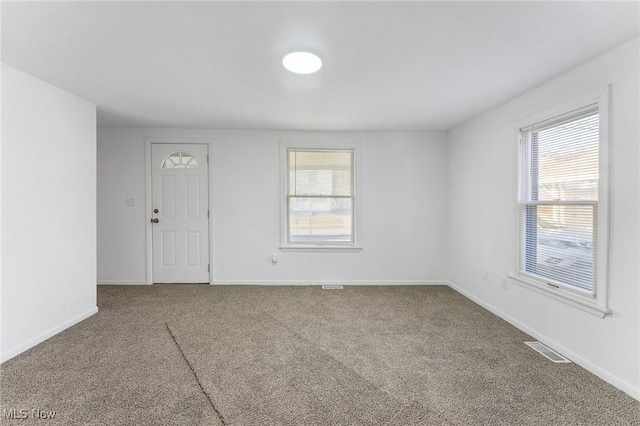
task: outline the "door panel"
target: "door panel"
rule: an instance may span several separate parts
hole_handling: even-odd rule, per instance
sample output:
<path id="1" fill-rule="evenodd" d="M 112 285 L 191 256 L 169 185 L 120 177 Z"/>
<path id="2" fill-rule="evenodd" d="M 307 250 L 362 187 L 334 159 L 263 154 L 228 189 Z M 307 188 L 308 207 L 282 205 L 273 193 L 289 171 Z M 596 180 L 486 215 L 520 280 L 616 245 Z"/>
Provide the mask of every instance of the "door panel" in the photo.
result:
<path id="1" fill-rule="evenodd" d="M 171 267 L 175 266 L 175 233 L 171 232 L 162 232 L 162 250 L 162 267 Z"/>
<path id="2" fill-rule="evenodd" d="M 191 218 L 195 218 L 199 217 L 201 200 L 200 199 L 200 192 L 199 188 L 200 184 L 200 180 L 198 176 L 188 176 L 187 181 L 187 216 Z"/>
<path id="3" fill-rule="evenodd" d="M 174 194 L 175 190 L 174 185 L 174 176 L 161 175 L 161 180 L 160 187 L 162 192 L 160 196 L 160 202 L 162 217 L 174 217 L 174 209 L 175 201 Z"/>
<path id="4" fill-rule="evenodd" d="M 200 261 L 200 233 L 189 232 L 187 235 L 187 266 L 200 266 L 201 262 Z"/>
<path id="5" fill-rule="evenodd" d="M 153 272 L 154 283 L 209 283 L 208 182 L 208 167 L 207 160 L 208 146 L 204 144 L 152 144 L 152 222 L 157 218 L 158 223 L 152 223 Z"/>

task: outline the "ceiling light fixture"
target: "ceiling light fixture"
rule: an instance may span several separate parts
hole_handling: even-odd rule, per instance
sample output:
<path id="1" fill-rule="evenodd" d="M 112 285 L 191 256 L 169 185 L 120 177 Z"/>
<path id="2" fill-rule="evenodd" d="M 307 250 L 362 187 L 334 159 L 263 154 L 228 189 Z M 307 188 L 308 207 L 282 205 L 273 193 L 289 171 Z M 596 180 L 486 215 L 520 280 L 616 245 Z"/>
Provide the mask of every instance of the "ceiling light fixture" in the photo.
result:
<path id="1" fill-rule="evenodd" d="M 289 71 L 300 74 L 310 74 L 319 70 L 322 66 L 322 60 L 316 55 L 308 52 L 298 51 L 287 54 L 282 61 L 284 67 Z"/>

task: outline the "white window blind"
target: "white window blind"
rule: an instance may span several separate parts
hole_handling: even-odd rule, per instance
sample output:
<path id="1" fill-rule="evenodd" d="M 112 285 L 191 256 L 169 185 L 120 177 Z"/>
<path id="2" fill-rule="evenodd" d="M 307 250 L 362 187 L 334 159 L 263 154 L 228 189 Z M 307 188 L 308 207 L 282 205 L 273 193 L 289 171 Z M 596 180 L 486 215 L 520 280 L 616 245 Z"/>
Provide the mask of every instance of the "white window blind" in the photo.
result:
<path id="1" fill-rule="evenodd" d="M 521 129 L 521 182 L 519 203 L 520 213 L 520 272 L 545 280 L 549 285 L 585 291 L 595 294 L 596 284 L 597 223 L 599 172 L 599 115 L 597 105 L 592 105 Z"/>
<path id="2" fill-rule="evenodd" d="M 336 244 L 354 243 L 354 150 L 321 150 L 288 148 L 286 152 L 287 174 L 287 243 Z"/>

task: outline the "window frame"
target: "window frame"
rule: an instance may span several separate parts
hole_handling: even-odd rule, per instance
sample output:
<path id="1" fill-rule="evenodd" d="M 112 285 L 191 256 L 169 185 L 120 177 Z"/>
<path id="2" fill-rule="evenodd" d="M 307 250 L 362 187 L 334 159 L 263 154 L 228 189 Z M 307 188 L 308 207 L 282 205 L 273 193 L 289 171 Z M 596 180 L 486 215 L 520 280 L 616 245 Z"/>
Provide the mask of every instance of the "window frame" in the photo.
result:
<path id="1" fill-rule="evenodd" d="M 280 142 L 280 175 L 281 209 L 280 216 L 281 222 L 280 251 L 337 251 L 362 251 L 361 243 L 360 218 L 359 214 L 361 201 L 361 196 L 359 186 L 361 148 L 359 143 L 355 142 L 334 143 L 320 142 Z M 306 151 L 352 151 L 352 166 L 351 175 L 352 193 L 351 197 L 353 206 L 352 221 L 352 241 L 346 242 L 289 242 L 289 219 L 288 168 L 288 152 L 293 150 Z"/>
<path id="2" fill-rule="evenodd" d="M 599 89 L 531 116 L 517 123 L 515 128 L 518 145 L 517 158 L 516 227 L 516 243 L 514 271 L 510 278 L 515 283 L 569 305 L 602 318 L 612 313 L 608 305 L 609 272 L 608 268 L 609 250 L 609 229 L 610 225 L 609 212 L 610 173 L 609 154 L 610 137 L 609 124 L 609 86 Z M 584 290 L 527 273 L 521 269 L 521 247 L 526 241 L 526 230 L 522 223 L 521 209 L 530 203 L 521 200 L 521 193 L 523 186 L 523 170 L 530 168 L 530 164 L 524 164 L 522 129 L 547 121 L 559 118 L 565 115 L 591 106 L 597 106 L 599 117 L 599 173 L 596 227 L 594 231 L 598 242 L 595 253 L 594 273 L 595 272 L 593 291 Z"/>

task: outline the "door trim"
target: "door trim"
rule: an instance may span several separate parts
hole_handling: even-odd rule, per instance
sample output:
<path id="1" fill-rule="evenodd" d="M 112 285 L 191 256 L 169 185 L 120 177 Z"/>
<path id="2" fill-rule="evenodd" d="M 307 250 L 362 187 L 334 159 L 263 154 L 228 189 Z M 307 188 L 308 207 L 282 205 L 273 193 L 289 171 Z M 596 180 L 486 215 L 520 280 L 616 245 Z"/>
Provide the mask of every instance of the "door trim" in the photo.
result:
<path id="1" fill-rule="evenodd" d="M 213 205 L 214 183 L 212 166 L 213 160 L 213 142 L 211 139 L 195 138 L 163 138 L 147 137 L 145 140 L 145 241 L 146 263 L 146 284 L 150 285 L 154 283 L 153 276 L 153 255 L 152 232 L 151 217 L 152 219 L 152 195 L 153 191 L 152 182 L 152 165 L 151 148 L 152 144 L 204 144 L 208 145 L 208 151 L 209 161 L 207 162 L 208 178 L 208 205 L 209 215 L 208 219 L 209 237 L 209 284 L 214 283 L 214 256 Z"/>

